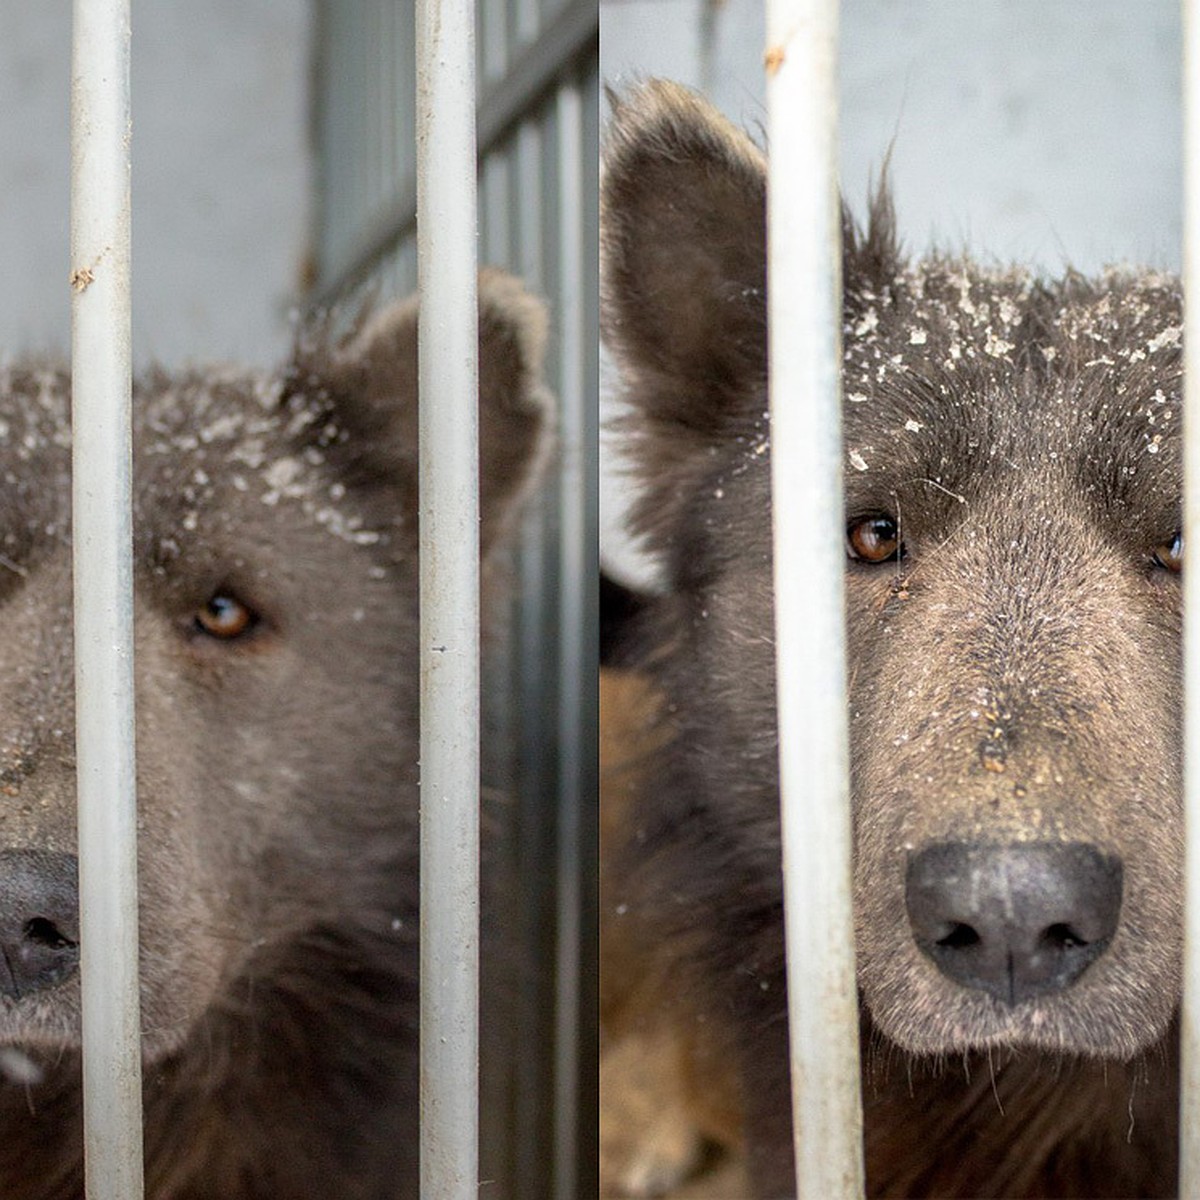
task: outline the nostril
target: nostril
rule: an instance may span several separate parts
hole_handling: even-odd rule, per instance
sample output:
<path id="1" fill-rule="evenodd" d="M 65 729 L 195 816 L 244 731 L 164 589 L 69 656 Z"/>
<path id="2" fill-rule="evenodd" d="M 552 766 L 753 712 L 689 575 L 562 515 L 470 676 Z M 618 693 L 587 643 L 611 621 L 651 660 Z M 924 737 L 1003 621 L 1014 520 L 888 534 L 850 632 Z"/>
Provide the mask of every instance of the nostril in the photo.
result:
<path id="1" fill-rule="evenodd" d="M 63 933 L 53 921 L 39 916 L 26 922 L 22 929 L 23 938 L 27 941 L 49 949 L 62 949 L 73 948 L 78 944 Z"/>
<path id="2" fill-rule="evenodd" d="M 1047 927 L 1040 936 L 1040 941 L 1055 948 L 1066 950 L 1087 947 L 1090 943 L 1069 924 L 1057 923 Z"/>
<path id="3" fill-rule="evenodd" d="M 978 944 L 981 940 L 980 935 L 973 927 L 965 923 L 955 923 L 948 934 L 936 941 L 935 945 L 953 949 L 962 949 Z"/>
<path id="4" fill-rule="evenodd" d="M 77 861 L 74 855 L 41 850 L 9 849 L 0 851 L 0 994 L 16 1001 L 30 994 L 53 988 L 71 978 L 79 967 Z"/>

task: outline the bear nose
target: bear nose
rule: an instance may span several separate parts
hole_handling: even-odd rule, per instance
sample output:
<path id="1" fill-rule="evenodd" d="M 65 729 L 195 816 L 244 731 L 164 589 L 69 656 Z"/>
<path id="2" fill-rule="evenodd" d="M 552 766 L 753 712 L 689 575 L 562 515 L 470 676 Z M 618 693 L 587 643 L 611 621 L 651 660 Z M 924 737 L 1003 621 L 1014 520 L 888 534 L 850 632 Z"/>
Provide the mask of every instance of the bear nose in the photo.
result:
<path id="1" fill-rule="evenodd" d="M 75 855 L 35 850 L 0 850 L 0 994 L 15 998 L 58 985 L 70 977 L 78 967 L 78 867 Z"/>
<path id="2" fill-rule="evenodd" d="M 946 976 L 963 986 L 986 992 L 1010 1006 L 1067 988 L 1105 951 L 1117 928 L 1121 906 L 1123 872 L 1121 860 L 1084 843 L 997 845 L 943 843 L 929 846 L 909 859 L 906 893 L 909 918 L 917 945 Z"/>

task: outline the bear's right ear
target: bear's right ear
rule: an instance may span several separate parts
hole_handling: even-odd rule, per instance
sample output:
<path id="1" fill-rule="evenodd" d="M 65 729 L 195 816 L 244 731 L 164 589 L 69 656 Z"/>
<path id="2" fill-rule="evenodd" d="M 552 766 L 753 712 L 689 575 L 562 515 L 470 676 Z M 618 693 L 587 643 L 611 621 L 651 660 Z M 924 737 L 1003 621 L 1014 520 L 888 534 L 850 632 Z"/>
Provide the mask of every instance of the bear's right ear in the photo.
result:
<path id="1" fill-rule="evenodd" d="M 686 430 L 706 438 L 718 429 L 733 397 L 766 380 L 766 166 L 759 149 L 703 99 L 681 85 L 655 80 L 613 100 L 614 112 L 606 140 L 602 201 L 603 316 L 606 341 L 620 361 L 643 419 L 676 435 Z"/>
<path id="2" fill-rule="evenodd" d="M 365 489 L 401 494 L 388 500 L 399 511 L 418 512 L 418 311 L 415 297 L 360 315 L 355 327 L 338 342 L 330 339 L 327 323 L 302 336 L 288 373 L 298 391 L 318 386 L 330 400 L 332 420 L 347 436 L 326 451 L 341 456 L 341 478 Z M 524 501 L 542 477 L 552 443 L 552 401 L 543 378 L 548 319 L 544 304 L 524 289 L 519 280 L 498 270 L 483 270 L 478 277 L 479 335 L 480 552 L 485 555 L 512 528 Z M 303 428 L 300 436 L 318 436 L 321 426 Z"/>

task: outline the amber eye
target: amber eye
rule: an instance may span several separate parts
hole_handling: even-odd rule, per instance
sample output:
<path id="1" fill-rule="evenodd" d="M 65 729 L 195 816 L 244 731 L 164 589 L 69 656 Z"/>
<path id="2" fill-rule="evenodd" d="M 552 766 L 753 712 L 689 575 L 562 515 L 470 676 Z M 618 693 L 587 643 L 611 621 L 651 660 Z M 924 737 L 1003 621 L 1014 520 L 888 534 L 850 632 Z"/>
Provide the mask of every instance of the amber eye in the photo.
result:
<path id="1" fill-rule="evenodd" d="M 1177 532 L 1172 540 L 1159 546 L 1154 552 L 1154 560 L 1159 566 L 1176 573 L 1182 570 L 1184 554 L 1184 544 L 1182 532 Z"/>
<path id="2" fill-rule="evenodd" d="M 881 563 L 899 558 L 902 552 L 897 524 L 890 517 L 875 517 L 855 523 L 847 530 L 847 548 L 852 559 L 871 563 Z"/>
<path id="3" fill-rule="evenodd" d="M 232 640 L 243 636 L 254 628 L 259 622 L 259 617 L 255 612 L 236 598 L 226 593 L 216 593 L 209 600 L 194 616 L 194 625 L 196 629 L 214 638 L 225 640 Z"/>

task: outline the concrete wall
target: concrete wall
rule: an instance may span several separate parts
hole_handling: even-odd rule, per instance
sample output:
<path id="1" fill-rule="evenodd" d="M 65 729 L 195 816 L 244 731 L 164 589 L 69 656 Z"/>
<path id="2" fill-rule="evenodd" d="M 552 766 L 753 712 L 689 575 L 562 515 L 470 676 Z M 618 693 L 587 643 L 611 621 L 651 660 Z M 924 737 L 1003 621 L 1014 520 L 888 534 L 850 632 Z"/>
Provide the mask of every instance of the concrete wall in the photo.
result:
<path id="1" fill-rule="evenodd" d="M 1066 262 L 1086 272 L 1118 259 L 1171 267 L 1180 263 L 1180 29 L 1178 0 L 970 0 L 843 0 L 841 24 L 841 154 L 845 191 L 857 208 L 893 137 L 892 173 L 903 235 L 917 251 L 935 244 L 1060 269 Z M 660 73 L 701 88 L 736 121 L 754 130 L 765 122 L 762 54 L 765 40 L 762 0 L 603 0 L 602 11 L 602 70 L 610 83 Z"/>
<path id="2" fill-rule="evenodd" d="M 303 0 L 156 0 L 133 9 L 134 213 L 134 346 L 139 362 L 225 359 L 270 362 L 287 346 L 287 310 L 294 297 L 306 249 L 310 175 L 307 129 L 309 7 Z M 0 0 L 0 279 L 0 353 L 11 354 L 31 349 L 65 351 L 69 344 L 68 240 L 70 4 Z"/>

